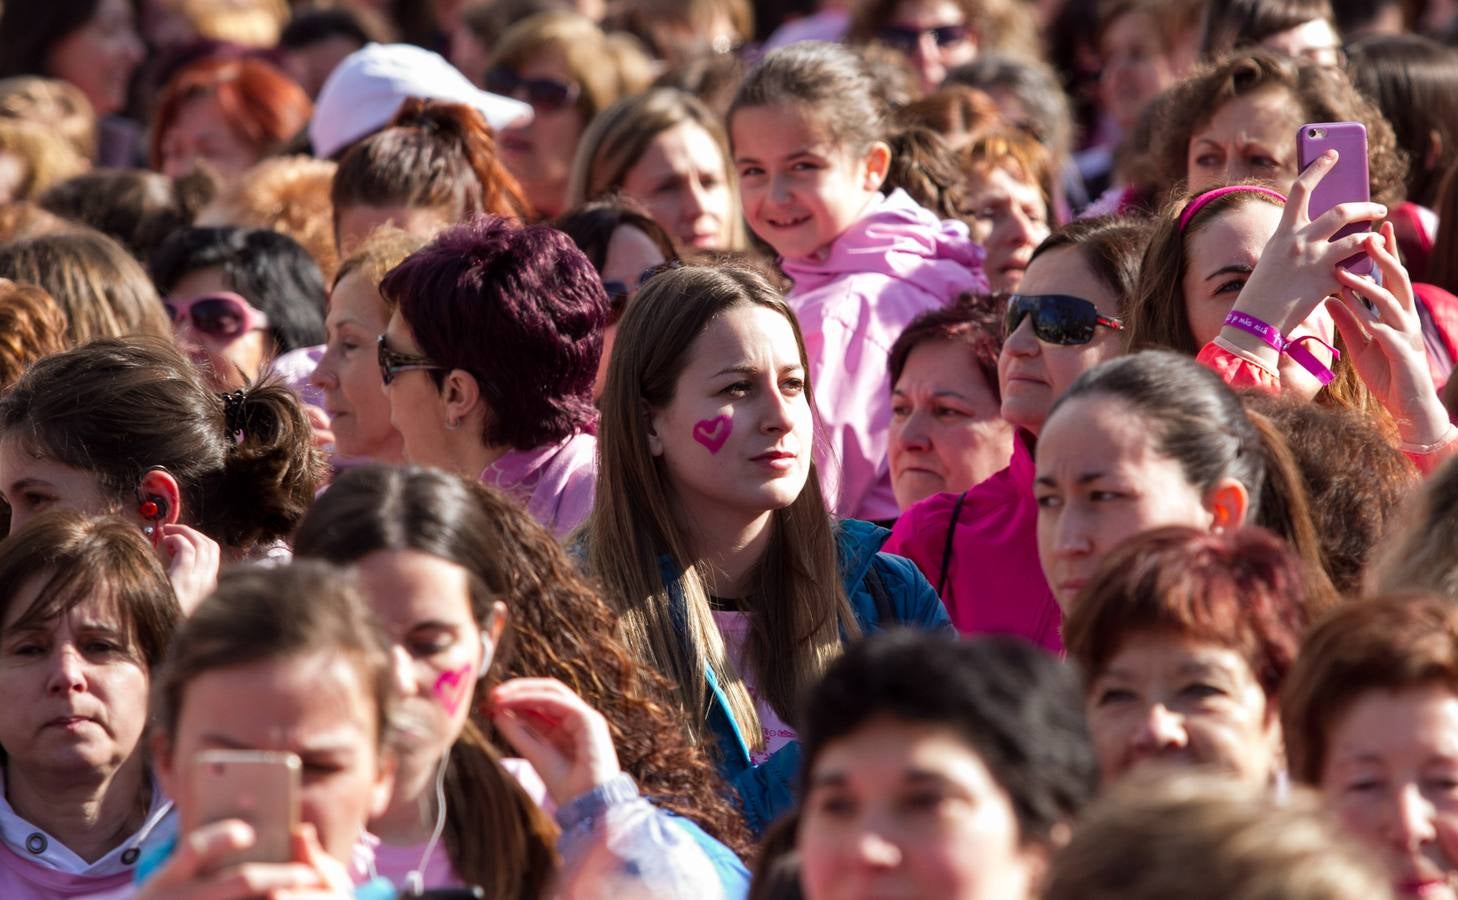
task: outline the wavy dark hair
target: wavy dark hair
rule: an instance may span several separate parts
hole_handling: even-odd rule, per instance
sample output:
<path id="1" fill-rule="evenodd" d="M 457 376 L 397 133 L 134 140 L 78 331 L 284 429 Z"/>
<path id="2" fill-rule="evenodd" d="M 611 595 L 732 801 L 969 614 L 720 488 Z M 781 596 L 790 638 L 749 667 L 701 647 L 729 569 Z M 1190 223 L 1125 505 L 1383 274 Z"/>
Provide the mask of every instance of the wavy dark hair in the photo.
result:
<path id="1" fill-rule="evenodd" d="M 499 217 L 483 216 L 445 231 L 392 270 L 378 286 L 381 294 L 410 328 L 423 353 L 447 370 L 460 369 L 475 378 L 491 412 L 482 437 L 486 444 L 525 450 L 561 441 L 597 419 L 592 394 L 610 306 L 595 268 L 565 234 L 544 225 L 523 226 Z M 438 386 L 443 383 L 445 371 L 431 371 Z"/>
<path id="2" fill-rule="evenodd" d="M 458 564 L 472 576 L 472 607 L 479 620 L 497 599 L 509 608 L 508 626 L 480 693 L 503 680 L 519 677 L 553 677 L 563 682 L 606 717 L 622 767 L 655 804 L 693 821 L 745 857 L 750 846 L 747 830 L 714 766 L 690 738 L 682 718 L 653 699 L 673 694 L 667 682 L 653 670 L 637 662 L 618 637 L 616 616 L 581 576 L 554 537 L 505 495 L 471 481 L 428 468 L 364 466 L 343 473 L 306 516 L 295 538 L 296 553 L 348 564 L 378 550 L 415 550 Z M 481 835 L 454 827 L 447 831 L 453 862 L 471 854 Z M 495 735 L 489 720 L 477 720 L 483 733 Z"/>

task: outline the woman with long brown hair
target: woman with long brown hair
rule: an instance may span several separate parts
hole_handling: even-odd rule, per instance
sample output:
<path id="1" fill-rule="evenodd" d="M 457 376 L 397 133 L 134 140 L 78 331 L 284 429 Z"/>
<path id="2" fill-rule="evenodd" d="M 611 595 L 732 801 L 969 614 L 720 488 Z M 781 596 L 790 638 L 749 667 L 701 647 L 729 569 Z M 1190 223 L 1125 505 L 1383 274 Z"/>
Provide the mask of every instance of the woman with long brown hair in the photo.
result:
<path id="1" fill-rule="evenodd" d="M 600 467 L 595 504 L 584 534 L 586 565 L 620 615 L 620 630 L 632 652 L 661 671 L 675 687 L 661 699 L 680 710 L 697 741 L 717 747 L 719 771 L 736 785 L 750 826 L 760 830 L 791 803 L 790 781 L 800 753 L 795 728 L 798 698 L 839 654 L 844 642 L 894 622 L 931 629 L 951 627 L 934 591 L 909 561 L 879 553 L 889 533 L 866 522 L 831 519 L 810 456 L 816 431 L 806 349 L 794 316 L 781 296 L 761 275 L 747 269 L 686 267 L 654 275 L 623 317 L 601 400 Z"/>
<path id="2" fill-rule="evenodd" d="M 539 883 L 551 860 L 533 852 L 535 812 L 513 804 L 519 792 L 503 778 L 495 762 L 503 735 L 480 718 L 467 718 L 473 686 L 483 698 L 506 678 L 553 678 L 563 683 L 604 716 L 621 766 L 649 801 L 672 815 L 663 820 L 672 834 L 692 839 L 712 858 L 728 896 L 748 875 L 726 846 L 748 850 L 743 825 L 727 800 L 728 789 L 668 710 L 654 700 L 669 689 L 653 671 L 637 663 L 615 636 L 615 616 L 576 572 L 554 538 L 507 496 L 470 481 L 428 469 L 367 466 L 345 472 L 311 510 L 295 537 L 299 554 L 355 566 L 365 577 L 371 602 L 395 641 L 412 659 L 418 689 L 402 702 L 402 741 L 396 791 L 389 807 L 371 826 L 384 843 L 379 851 L 381 872 L 423 871 L 428 886 L 454 881 L 519 886 Z M 421 853 L 435 816 L 444 816 L 444 850 Z M 440 804 L 431 800 L 436 778 L 443 778 L 447 796 L 471 801 Z"/>

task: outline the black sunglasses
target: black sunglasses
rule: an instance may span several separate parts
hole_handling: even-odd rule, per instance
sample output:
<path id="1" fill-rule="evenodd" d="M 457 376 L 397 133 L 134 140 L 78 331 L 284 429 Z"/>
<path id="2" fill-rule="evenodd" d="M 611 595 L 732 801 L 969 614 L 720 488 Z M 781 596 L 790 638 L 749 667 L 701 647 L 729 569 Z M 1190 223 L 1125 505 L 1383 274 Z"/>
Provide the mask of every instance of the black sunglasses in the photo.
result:
<path id="1" fill-rule="evenodd" d="M 1078 297 L 1060 294 L 1031 295 L 1013 294 L 1008 296 L 1005 323 L 1005 335 L 1010 336 L 1031 313 L 1034 337 L 1045 343 L 1061 345 L 1079 345 L 1088 343 L 1094 338 L 1097 327 L 1102 326 L 1118 331 L 1123 329 L 1122 319 L 1101 315 L 1092 302 Z"/>
<path id="2" fill-rule="evenodd" d="M 965 25 L 945 25 L 936 27 L 921 29 L 898 26 L 883 27 L 877 35 L 881 43 L 907 54 L 913 53 L 920 43 L 923 35 L 930 34 L 937 47 L 942 48 L 966 41 L 970 36 L 970 28 Z"/>
<path id="3" fill-rule="evenodd" d="M 390 385 L 398 373 L 415 370 L 444 371 L 445 367 L 434 362 L 425 356 L 408 354 L 395 351 L 386 346 L 385 336 L 381 334 L 377 339 L 377 352 L 381 378 L 384 385 Z"/>
<path id="4" fill-rule="evenodd" d="M 580 87 L 576 84 L 549 78 L 523 78 L 509 68 L 498 66 L 487 71 L 485 79 L 487 90 L 496 94 L 525 101 L 536 110 L 542 112 L 551 112 L 563 109 L 577 100 L 580 93 Z"/>

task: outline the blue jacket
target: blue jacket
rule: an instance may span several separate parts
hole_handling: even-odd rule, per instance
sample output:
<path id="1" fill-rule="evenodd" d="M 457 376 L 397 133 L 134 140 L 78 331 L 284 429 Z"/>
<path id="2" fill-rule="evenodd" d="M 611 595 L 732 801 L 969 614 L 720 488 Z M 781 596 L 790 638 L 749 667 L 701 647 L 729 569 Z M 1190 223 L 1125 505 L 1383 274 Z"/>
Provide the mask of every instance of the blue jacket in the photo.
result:
<path id="1" fill-rule="evenodd" d="M 896 625 L 933 630 L 952 630 L 953 626 L 936 592 L 912 561 L 879 551 L 891 532 L 873 524 L 856 520 L 841 520 L 836 533 L 842 583 L 863 633 L 872 633 Z M 758 836 L 780 815 L 792 808 L 796 800 L 794 787 L 800 765 L 800 742 L 792 740 L 761 765 L 751 765 L 748 743 L 730 712 L 727 701 L 712 672 L 707 672 L 709 694 L 708 725 L 716 736 L 719 773 L 737 790 L 746 822 Z M 884 591 L 879 603 L 866 578 L 873 567 Z M 882 609 L 890 612 L 892 621 L 882 621 Z"/>

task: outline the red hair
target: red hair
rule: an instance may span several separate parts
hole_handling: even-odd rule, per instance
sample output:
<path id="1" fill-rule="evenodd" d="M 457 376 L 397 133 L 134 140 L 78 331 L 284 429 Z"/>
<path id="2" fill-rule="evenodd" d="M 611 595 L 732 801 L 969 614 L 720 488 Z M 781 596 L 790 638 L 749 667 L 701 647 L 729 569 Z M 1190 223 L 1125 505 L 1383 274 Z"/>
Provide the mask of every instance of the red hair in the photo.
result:
<path id="1" fill-rule="evenodd" d="M 176 72 L 163 89 L 157 108 L 150 140 L 150 158 L 153 169 L 161 169 L 162 143 L 184 104 L 209 94 L 216 97 L 230 127 L 264 153 L 277 149 L 295 137 L 304 127 L 312 114 L 313 105 L 303 88 L 273 65 L 256 58 L 227 59 L 207 58 L 193 63 Z"/>

